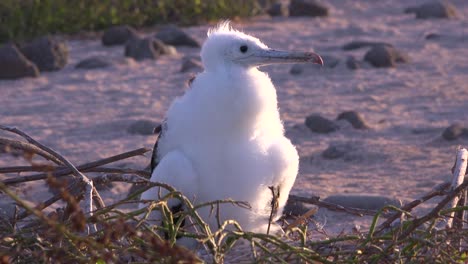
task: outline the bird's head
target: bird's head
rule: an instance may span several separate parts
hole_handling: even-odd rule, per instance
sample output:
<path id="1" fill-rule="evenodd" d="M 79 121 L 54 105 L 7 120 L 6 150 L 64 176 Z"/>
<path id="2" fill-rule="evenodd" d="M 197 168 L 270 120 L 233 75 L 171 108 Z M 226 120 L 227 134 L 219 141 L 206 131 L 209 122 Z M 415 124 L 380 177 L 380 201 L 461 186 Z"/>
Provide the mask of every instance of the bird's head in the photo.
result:
<path id="1" fill-rule="evenodd" d="M 314 63 L 323 65 L 323 60 L 319 55 L 313 52 L 283 51 L 271 49 L 256 38 L 231 28 L 229 22 L 223 22 L 215 28 L 208 31 L 208 37 L 202 47 L 201 54 L 202 62 L 206 70 L 214 70 L 224 66 L 240 66 L 246 68 L 256 67 L 270 64 L 293 63 Z"/>

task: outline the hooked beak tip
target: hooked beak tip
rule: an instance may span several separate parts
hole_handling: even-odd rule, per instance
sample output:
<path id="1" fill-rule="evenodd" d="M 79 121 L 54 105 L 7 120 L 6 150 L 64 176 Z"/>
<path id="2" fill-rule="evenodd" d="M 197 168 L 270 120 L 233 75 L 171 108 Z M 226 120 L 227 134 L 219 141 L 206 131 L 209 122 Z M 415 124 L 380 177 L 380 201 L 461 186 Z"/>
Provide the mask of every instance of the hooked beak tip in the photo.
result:
<path id="1" fill-rule="evenodd" d="M 312 52 L 311 52 L 307 55 L 309 55 L 310 59 L 309 61 L 315 64 L 319 64 L 319 65 L 323 66 L 324 64 L 322 57 L 316 53 Z"/>

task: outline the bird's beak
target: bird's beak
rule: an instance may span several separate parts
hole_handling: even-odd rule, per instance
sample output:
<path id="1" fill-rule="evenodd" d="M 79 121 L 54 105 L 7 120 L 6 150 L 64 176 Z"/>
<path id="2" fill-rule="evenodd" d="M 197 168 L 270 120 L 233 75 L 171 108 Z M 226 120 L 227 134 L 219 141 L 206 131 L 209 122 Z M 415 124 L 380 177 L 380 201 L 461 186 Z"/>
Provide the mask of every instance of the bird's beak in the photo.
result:
<path id="1" fill-rule="evenodd" d="M 323 59 L 317 54 L 313 52 L 284 51 L 275 50 L 271 49 L 267 49 L 265 50 L 260 50 L 249 56 L 250 65 L 255 66 L 260 66 L 272 64 L 297 63 L 311 63 L 318 64 L 323 66 Z"/>

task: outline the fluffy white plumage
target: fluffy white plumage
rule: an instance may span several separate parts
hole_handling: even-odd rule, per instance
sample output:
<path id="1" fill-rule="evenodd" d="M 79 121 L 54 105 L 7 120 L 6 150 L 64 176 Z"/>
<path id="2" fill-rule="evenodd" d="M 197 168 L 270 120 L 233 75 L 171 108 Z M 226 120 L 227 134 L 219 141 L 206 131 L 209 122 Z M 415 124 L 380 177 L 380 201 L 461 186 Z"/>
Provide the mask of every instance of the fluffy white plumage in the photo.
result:
<path id="1" fill-rule="evenodd" d="M 221 220 L 236 219 L 245 231 L 266 232 L 270 217 L 272 193 L 268 186 L 279 187 L 278 218 L 282 212 L 298 171 L 298 155 L 294 146 L 284 135 L 284 130 L 278 109 L 276 91 L 268 75 L 258 70 L 258 66 L 275 63 L 309 62 L 322 64 L 321 58 L 313 52 L 284 52 L 272 50 L 256 38 L 232 29 L 228 23 L 222 23 L 217 28 L 210 30 L 201 51 L 201 56 L 205 71 L 197 76 L 186 93 L 173 102 L 167 113 L 166 125 L 157 145 L 156 158 L 158 164 L 153 171 L 151 180 L 170 184 L 193 200 L 195 204 L 226 198 L 249 202 L 252 208 L 249 210 L 231 205 L 222 205 L 220 210 Z M 214 216 L 210 216 L 209 207 L 198 212 L 216 230 L 217 222 Z M 142 199 L 157 199 L 159 191 L 157 187 L 142 193 Z M 156 219 L 160 217 L 156 211 L 152 217 Z M 272 231 L 278 231 L 279 227 L 272 226 Z"/>

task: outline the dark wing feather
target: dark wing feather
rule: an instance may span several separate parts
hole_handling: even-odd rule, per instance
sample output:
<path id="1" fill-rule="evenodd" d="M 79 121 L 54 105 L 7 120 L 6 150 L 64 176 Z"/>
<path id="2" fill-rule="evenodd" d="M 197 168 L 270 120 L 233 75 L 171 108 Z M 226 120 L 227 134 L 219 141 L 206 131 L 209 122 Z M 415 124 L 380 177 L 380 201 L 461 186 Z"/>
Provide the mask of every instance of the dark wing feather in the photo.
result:
<path id="1" fill-rule="evenodd" d="M 154 145 L 152 154 L 150 167 L 151 171 L 151 175 L 157 166 L 160 160 L 160 158 L 157 153 L 158 151 L 158 145 L 159 141 L 164 135 L 164 133 L 167 129 L 167 124 L 165 119 L 162 124 L 155 128 L 154 131 L 155 133 L 159 133 L 159 135 Z"/>
<path id="2" fill-rule="evenodd" d="M 164 137 L 165 130 L 166 132 L 167 130 L 167 122 L 165 118 L 162 123 L 162 124 L 155 128 L 154 133 L 159 133 L 159 135 L 154 145 L 151 160 L 151 175 L 152 175 L 160 160 L 160 158 L 157 153 L 158 151 L 158 144 L 160 139 Z M 181 203 L 171 207 L 170 209 L 173 214 L 177 214 L 183 210 L 182 205 Z M 189 79 L 188 83 L 189 89 L 195 78 L 195 76 L 193 76 Z M 165 239 L 169 239 L 169 234 L 165 230 L 164 235 Z M 180 216 L 174 217 L 174 222 L 180 221 L 179 220 Z M 185 226 L 185 219 L 184 219 L 181 224 L 181 228 Z M 180 238 L 180 235 L 177 235 L 176 238 Z"/>

